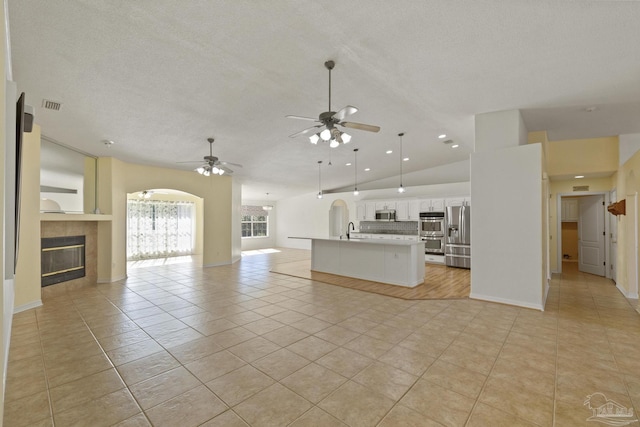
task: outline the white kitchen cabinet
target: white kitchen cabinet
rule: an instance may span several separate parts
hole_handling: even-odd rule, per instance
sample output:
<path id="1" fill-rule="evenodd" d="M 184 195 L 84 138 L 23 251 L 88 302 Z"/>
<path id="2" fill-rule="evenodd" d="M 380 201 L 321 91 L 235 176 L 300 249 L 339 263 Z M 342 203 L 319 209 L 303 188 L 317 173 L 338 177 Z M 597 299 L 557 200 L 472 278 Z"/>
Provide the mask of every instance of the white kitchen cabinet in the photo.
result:
<path id="1" fill-rule="evenodd" d="M 445 205 L 448 206 L 470 206 L 470 197 L 460 197 L 458 198 L 449 198 L 445 199 Z"/>
<path id="2" fill-rule="evenodd" d="M 419 212 L 444 212 L 445 203 L 444 199 L 425 199 L 420 201 L 420 207 Z"/>
<path id="3" fill-rule="evenodd" d="M 406 219 L 413 221 L 417 221 L 421 218 L 419 217 L 420 209 L 420 201 L 416 200 L 410 200 L 408 203 L 408 218 Z"/>
<path id="4" fill-rule="evenodd" d="M 425 261 L 426 263 L 435 264 L 445 264 L 445 257 L 440 255 L 425 254 Z"/>
<path id="5" fill-rule="evenodd" d="M 445 205 L 444 200 L 445 199 L 432 199 L 431 201 L 431 205 L 432 211 L 439 212 L 444 212 Z"/>
<path id="6" fill-rule="evenodd" d="M 375 203 L 375 210 L 391 210 L 396 209 L 396 201 L 379 201 Z"/>
<path id="7" fill-rule="evenodd" d="M 402 221 L 409 220 L 409 202 L 405 200 L 401 200 L 396 202 L 396 220 Z"/>
<path id="8" fill-rule="evenodd" d="M 568 222 L 578 222 L 578 198 L 562 198 L 561 203 L 561 220 Z"/>
<path id="9" fill-rule="evenodd" d="M 371 202 L 367 202 L 366 204 L 365 202 L 365 220 L 370 221 L 375 221 L 375 215 L 376 207 L 375 203 Z"/>
<path id="10" fill-rule="evenodd" d="M 362 221 L 366 220 L 366 204 L 364 203 L 360 203 L 356 204 L 356 218 L 358 221 Z"/>

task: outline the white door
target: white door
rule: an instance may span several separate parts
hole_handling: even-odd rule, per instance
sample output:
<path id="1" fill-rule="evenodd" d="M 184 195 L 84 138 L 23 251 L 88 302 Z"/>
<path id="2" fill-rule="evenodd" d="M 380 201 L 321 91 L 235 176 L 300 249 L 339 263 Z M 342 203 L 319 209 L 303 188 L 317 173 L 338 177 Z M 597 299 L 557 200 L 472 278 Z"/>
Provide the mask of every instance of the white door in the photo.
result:
<path id="1" fill-rule="evenodd" d="M 601 276 L 605 276 L 605 267 L 604 262 L 605 258 L 604 213 L 604 195 L 579 197 L 578 245 L 579 265 L 580 271 Z"/>
<path id="2" fill-rule="evenodd" d="M 617 236 L 618 216 L 610 214 L 606 216 L 608 216 L 609 220 L 610 228 L 609 226 L 610 234 L 610 264 L 609 269 L 611 276 L 612 280 L 617 283 Z M 617 202 L 617 193 L 615 189 L 610 192 L 610 203 Z"/>

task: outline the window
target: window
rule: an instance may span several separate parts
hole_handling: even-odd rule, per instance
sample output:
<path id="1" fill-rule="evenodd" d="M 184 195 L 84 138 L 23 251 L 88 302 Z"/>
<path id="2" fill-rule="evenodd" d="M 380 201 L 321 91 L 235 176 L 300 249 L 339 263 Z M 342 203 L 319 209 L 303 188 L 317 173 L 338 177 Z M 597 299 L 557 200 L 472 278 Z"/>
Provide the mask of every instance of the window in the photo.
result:
<path id="1" fill-rule="evenodd" d="M 241 218 L 242 234 L 242 238 L 263 237 L 269 237 L 268 222 L 268 212 L 263 210 L 261 206 L 256 206 L 244 205 L 242 208 L 242 220 Z"/>
<path id="2" fill-rule="evenodd" d="M 180 202 L 153 200 L 128 199 L 127 204 L 127 252 L 128 260 L 134 260 L 160 258 L 192 254 L 195 246 L 195 204 L 191 202 Z"/>

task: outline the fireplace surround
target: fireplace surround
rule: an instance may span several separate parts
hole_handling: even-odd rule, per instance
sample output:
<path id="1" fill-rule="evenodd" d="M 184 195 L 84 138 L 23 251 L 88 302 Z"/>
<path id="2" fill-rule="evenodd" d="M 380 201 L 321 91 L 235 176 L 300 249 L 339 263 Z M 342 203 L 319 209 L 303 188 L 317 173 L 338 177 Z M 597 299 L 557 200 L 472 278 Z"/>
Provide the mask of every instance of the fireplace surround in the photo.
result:
<path id="1" fill-rule="evenodd" d="M 86 239 L 84 235 L 79 236 L 73 236 L 41 238 L 41 286 L 43 287 L 79 278 L 85 277 L 86 273 L 85 262 L 85 245 Z"/>

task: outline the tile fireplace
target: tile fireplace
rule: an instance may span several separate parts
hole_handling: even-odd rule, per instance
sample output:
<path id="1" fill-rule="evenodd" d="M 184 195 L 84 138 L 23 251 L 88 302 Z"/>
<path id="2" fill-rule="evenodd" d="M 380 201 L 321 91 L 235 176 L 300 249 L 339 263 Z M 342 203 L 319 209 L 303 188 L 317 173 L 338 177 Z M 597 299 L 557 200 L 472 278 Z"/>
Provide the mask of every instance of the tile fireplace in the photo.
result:
<path id="1" fill-rule="evenodd" d="M 82 236 L 72 236 L 41 238 L 41 286 L 43 287 L 79 278 L 85 277 L 86 273 L 85 262 L 85 242 L 86 238 L 83 234 Z"/>

